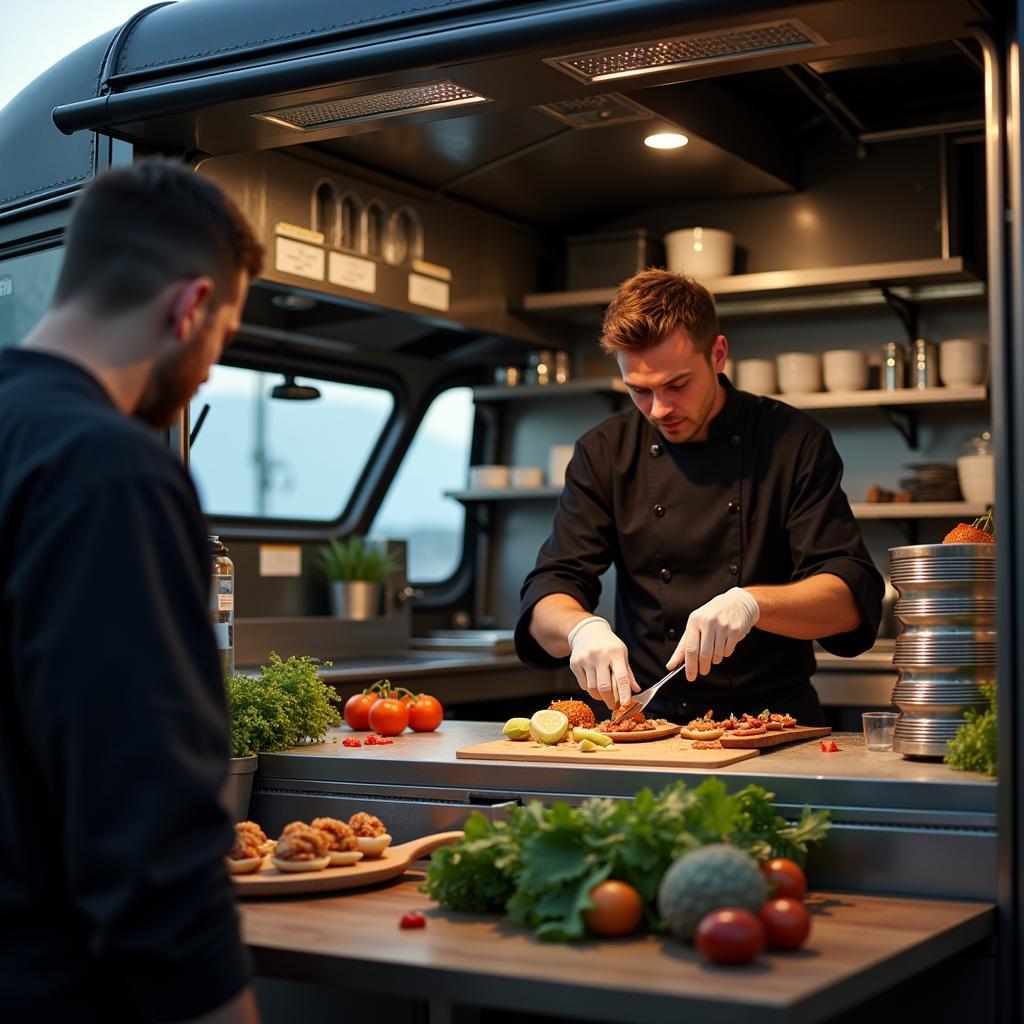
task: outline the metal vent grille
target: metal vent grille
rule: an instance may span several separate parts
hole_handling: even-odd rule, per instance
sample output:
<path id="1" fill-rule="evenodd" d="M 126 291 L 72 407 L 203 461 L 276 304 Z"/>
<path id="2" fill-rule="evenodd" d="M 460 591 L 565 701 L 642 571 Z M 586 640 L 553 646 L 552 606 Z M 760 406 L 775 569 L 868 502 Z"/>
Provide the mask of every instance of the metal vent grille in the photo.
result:
<path id="1" fill-rule="evenodd" d="M 612 93 L 567 100 L 539 106 L 538 109 L 563 122 L 577 128 L 592 128 L 644 119 L 654 116 L 650 110 L 620 94 Z"/>
<path id="2" fill-rule="evenodd" d="M 611 50 L 594 51 L 550 59 L 546 62 L 562 71 L 589 84 L 665 71 L 687 66 L 737 59 L 750 56 L 823 45 L 826 41 L 798 18 L 648 42 Z"/>
<path id="3" fill-rule="evenodd" d="M 335 126 L 372 119 L 392 117 L 415 112 L 482 102 L 486 102 L 487 98 L 450 79 L 311 104 L 305 104 L 257 113 L 254 117 L 301 132 L 316 131 Z"/>

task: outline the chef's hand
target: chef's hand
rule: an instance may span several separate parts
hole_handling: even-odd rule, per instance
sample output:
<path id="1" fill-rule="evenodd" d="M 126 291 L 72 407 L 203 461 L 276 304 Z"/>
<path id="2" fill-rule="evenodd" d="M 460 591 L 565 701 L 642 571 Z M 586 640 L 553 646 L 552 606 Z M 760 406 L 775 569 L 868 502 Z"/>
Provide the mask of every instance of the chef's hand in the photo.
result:
<path id="1" fill-rule="evenodd" d="M 742 588 L 735 587 L 717 596 L 690 614 L 684 634 L 667 665 L 672 670 L 685 660 L 685 675 L 688 681 L 694 681 L 698 675 L 708 675 L 713 664 L 718 664 L 731 655 L 738 644 L 750 631 L 759 620 L 760 608 L 755 598 Z"/>
<path id="2" fill-rule="evenodd" d="M 580 686 L 594 698 L 603 701 L 609 708 L 614 709 L 626 703 L 640 689 L 629 666 L 626 645 L 615 634 L 606 620 L 598 617 L 591 617 L 580 622 L 569 634 L 570 666 Z"/>

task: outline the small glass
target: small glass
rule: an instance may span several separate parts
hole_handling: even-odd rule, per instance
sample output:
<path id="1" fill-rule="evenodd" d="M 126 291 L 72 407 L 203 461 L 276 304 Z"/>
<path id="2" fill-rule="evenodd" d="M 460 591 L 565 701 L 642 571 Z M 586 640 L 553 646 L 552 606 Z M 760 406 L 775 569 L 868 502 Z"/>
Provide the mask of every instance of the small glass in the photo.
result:
<path id="1" fill-rule="evenodd" d="M 893 750 L 894 732 L 897 720 L 899 716 L 897 712 L 867 712 L 862 714 L 862 718 L 866 747 L 868 751 L 883 752 Z"/>

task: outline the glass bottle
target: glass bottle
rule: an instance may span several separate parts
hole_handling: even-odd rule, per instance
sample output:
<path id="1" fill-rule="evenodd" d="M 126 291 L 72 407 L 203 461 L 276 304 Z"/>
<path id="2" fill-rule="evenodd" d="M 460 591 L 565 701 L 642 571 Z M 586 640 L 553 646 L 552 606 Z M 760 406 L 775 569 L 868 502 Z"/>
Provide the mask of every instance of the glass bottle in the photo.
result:
<path id="1" fill-rule="evenodd" d="M 226 678 L 234 674 L 234 565 L 228 554 L 228 550 L 217 535 L 208 536 L 211 556 L 211 582 L 210 611 L 223 673 Z"/>

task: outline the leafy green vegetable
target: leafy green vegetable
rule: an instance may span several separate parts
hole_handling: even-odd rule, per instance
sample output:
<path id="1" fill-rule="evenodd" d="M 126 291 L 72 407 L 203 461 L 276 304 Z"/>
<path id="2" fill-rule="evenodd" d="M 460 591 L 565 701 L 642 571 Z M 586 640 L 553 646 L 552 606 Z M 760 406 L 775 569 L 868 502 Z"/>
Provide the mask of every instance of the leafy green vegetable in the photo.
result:
<path id="1" fill-rule="evenodd" d="M 967 710 L 964 723 L 949 742 L 944 760 L 951 767 L 958 770 L 973 771 L 995 776 L 997 769 L 997 717 L 995 684 L 985 684 L 979 687 L 988 707 Z"/>
<path id="2" fill-rule="evenodd" d="M 340 715 L 331 702 L 340 700 L 339 693 L 321 681 L 317 673 L 318 660 L 306 657 L 282 659 L 271 651 L 270 665 L 262 667 L 259 677 L 236 675 L 227 679 L 226 686 L 231 728 L 231 756 L 238 757 L 290 748 L 307 740 L 322 740 L 330 726 L 340 724 Z"/>
<path id="3" fill-rule="evenodd" d="M 583 912 L 591 906 L 589 894 L 595 885 L 609 877 L 627 882 L 639 890 L 651 927 L 663 928 L 653 906 L 663 873 L 680 854 L 710 843 L 729 842 L 760 859 L 783 855 L 803 863 L 809 844 L 822 840 L 828 828 L 828 811 L 804 809 L 800 822 L 791 826 L 771 805 L 772 795 L 752 785 L 731 796 L 722 780 L 711 777 L 694 790 L 677 781 L 656 795 L 649 789 L 641 790 L 632 801 L 592 798 L 575 807 L 562 802 L 546 807 L 538 801 L 510 811 L 507 822 L 492 824 L 476 813 L 467 822 L 465 839 L 434 854 L 422 890 L 451 909 L 481 912 L 504 910 L 512 923 L 533 929 L 539 938 L 554 941 L 573 941 L 584 937 Z"/>

